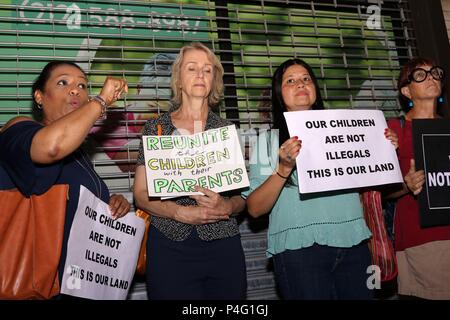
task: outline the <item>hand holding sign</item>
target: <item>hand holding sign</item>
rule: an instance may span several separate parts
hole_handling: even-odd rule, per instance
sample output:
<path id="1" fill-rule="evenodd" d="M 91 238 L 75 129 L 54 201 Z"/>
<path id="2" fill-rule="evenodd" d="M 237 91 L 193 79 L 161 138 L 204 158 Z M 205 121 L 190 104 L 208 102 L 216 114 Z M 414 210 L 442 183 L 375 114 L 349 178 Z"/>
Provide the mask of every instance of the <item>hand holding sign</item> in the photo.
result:
<path id="1" fill-rule="evenodd" d="M 386 128 L 384 133 L 386 138 L 391 141 L 391 142 L 394 146 L 397 149 L 399 145 L 398 142 L 398 137 L 396 133 L 391 129 L 390 128 Z"/>
<path id="2" fill-rule="evenodd" d="M 406 184 L 408 188 L 414 195 L 418 195 L 422 190 L 423 185 L 425 181 L 425 177 L 424 170 L 422 170 L 416 171 L 415 164 L 415 160 L 411 158 L 410 163 L 410 168 L 407 174 L 404 178 Z"/>
<path id="3" fill-rule="evenodd" d="M 289 176 L 294 167 L 296 163 L 296 159 L 299 154 L 301 147 L 301 140 L 298 140 L 297 135 L 285 141 L 281 146 L 278 153 L 279 155 L 279 163 L 278 170 L 280 174 L 286 177 Z"/>
<path id="4" fill-rule="evenodd" d="M 114 219 L 117 219 L 122 217 L 128 213 L 130 209 L 130 205 L 126 198 L 121 195 L 115 194 L 113 194 L 110 198 L 109 203 L 109 207 L 111 211 L 111 213 Z"/>
<path id="5" fill-rule="evenodd" d="M 213 223 L 217 222 L 221 220 L 225 220 L 229 219 L 229 216 L 222 213 L 218 212 L 214 209 L 202 206 L 179 206 L 175 214 L 174 220 L 184 223 L 193 225 L 197 225 Z M 203 197 L 202 195 L 198 197 Z"/>
<path id="6" fill-rule="evenodd" d="M 204 194 L 205 195 L 194 195 L 189 197 L 195 200 L 198 204 L 200 206 L 214 210 L 217 216 L 221 219 L 228 219 L 230 214 L 233 212 L 232 204 L 226 199 L 219 194 L 207 189 L 197 186 L 196 185 L 195 190 Z"/>

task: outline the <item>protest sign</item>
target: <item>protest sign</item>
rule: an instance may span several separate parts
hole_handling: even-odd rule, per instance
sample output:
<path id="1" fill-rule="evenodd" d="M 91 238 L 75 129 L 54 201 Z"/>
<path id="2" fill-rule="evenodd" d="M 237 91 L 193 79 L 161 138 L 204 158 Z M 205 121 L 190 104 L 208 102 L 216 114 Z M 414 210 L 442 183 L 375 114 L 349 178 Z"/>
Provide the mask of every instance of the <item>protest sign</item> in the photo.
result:
<path id="1" fill-rule="evenodd" d="M 64 273 L 61 285 L 61 293 L 89 299 L 125 299 L 130 288 L 131 282 L 135 272 L 138 255 L 145 227 L 143 219 L 137 217 L 133 214 L 129 214 L 117 220 L 112 219 L 108 205 L 83 186 L 80 186 L 79 204 L 74 218 L 69 237 Z"/>
<path id="2" fill-rule="evenodd" d="M 414 150 L 416 170 L 424 170 L 425 176 L 425 182 L 422 190 L 418 197 L 420 209 L 420 222 L 423 227 L 427 227 L 441 225 L 450 225 L 450 152 L 449 148 L 450 144 L 450 121 L 447 119 L 414 119 L 412 123 L 413 131 Z"/>
<path id="3" fill-rule="evenodd" d="M 213 129 L 190 135 L 154 136 L 142 136 L 149 197 L 169 197 L 199 194 L 193 190 L 194 185 L 209 189 L 217 193 L 225 191 L 247 187 L 249 183 L 244 160 L 236 129 L 234 125 Z"/>
<path id="4" fill-rule="evenodd" d="M 387 127 L 383 112 L 376 110 L 344 110 L 315 110 L 288 112 L 284 113 L 289 130 L 290 136 L 298 136 L 302 143 L 300 153 L 296 160 L 300 193 L 310 193 L 362 187 L 403 182 L 396 153 L 395 148 L 384 135 L 384 131 Z"/>

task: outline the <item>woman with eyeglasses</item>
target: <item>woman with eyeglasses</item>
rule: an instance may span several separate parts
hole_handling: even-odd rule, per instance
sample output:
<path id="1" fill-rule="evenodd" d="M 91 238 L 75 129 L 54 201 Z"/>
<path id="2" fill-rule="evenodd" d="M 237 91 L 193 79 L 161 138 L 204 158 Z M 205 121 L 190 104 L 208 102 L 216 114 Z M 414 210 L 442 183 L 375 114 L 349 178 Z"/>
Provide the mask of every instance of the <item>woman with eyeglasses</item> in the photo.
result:
<path id="1" fill-rule="evenodd" d="M 450 299 L 450 226 L 444 226 L 421 228 L 419 220 L 419 205 L 416 197 L 422 190 L 425 179 L 424 171 L 415 169 L 413 150 L 412 119 L 439 119 L 438 110 L 439 105 L 443 100 L 441 96 L 443 86 L 444 70 L 427 58 L 414 58 L 405 64 L 400 73 L 398 84 L 400 99 L 406 115 L 403 121 L 399 119 L 390 120 L 387 125 L 396 132 L 399 138 L 398 156 L 404 179 L 403 188 L 390 197 L 398 198 L 394 222 L 396 255 L 398 263 L 398 294 L 406 296 L 411 296 L 429 299 Z"/>

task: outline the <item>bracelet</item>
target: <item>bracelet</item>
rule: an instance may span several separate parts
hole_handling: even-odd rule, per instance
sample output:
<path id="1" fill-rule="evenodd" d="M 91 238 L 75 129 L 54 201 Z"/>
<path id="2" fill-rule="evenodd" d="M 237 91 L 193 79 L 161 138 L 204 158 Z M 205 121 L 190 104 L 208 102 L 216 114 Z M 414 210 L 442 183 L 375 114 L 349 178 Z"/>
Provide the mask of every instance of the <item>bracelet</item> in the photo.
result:
<path id="1" fill-rule="evenodd" d="M 277 170 L 276 173 L 279 177 L 280 177 L 284 179 L 288 179 L 289 177 L 290 176 L 285 176 L 281 175 Z"/>
<path id="2" fill-rule="evenodd" d="M 107 103 L 104 100 L 100 95 L 98 95 L 94 97 L 89 101 L 95 101 L 99 103 L 101 107 L 101 111 L 100 118 L 103 118 L 105 116 L 107 107 Z"/>

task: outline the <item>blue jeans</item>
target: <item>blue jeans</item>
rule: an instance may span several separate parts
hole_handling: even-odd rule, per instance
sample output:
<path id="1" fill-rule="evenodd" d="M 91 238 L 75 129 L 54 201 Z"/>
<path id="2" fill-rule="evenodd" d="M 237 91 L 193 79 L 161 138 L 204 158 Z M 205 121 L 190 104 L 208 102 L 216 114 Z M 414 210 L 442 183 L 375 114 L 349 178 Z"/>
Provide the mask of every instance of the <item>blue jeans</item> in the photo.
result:
<path id="1" fill-rule="evenodd" d="M 368 288 L 366 283 L 369 276 L 366 272 L 368 267 L 371 263 L 371 255 L 366 241 L 350 248 L 340 248 L 314 244 L 313 246 L 296 250 L 287 250 L 274 256 L 274 262 L 275 278 L 282 297 L 284 299 L 319 299 L 323 300 L 342 299 L 373 299 L 373 291 Z"/>

